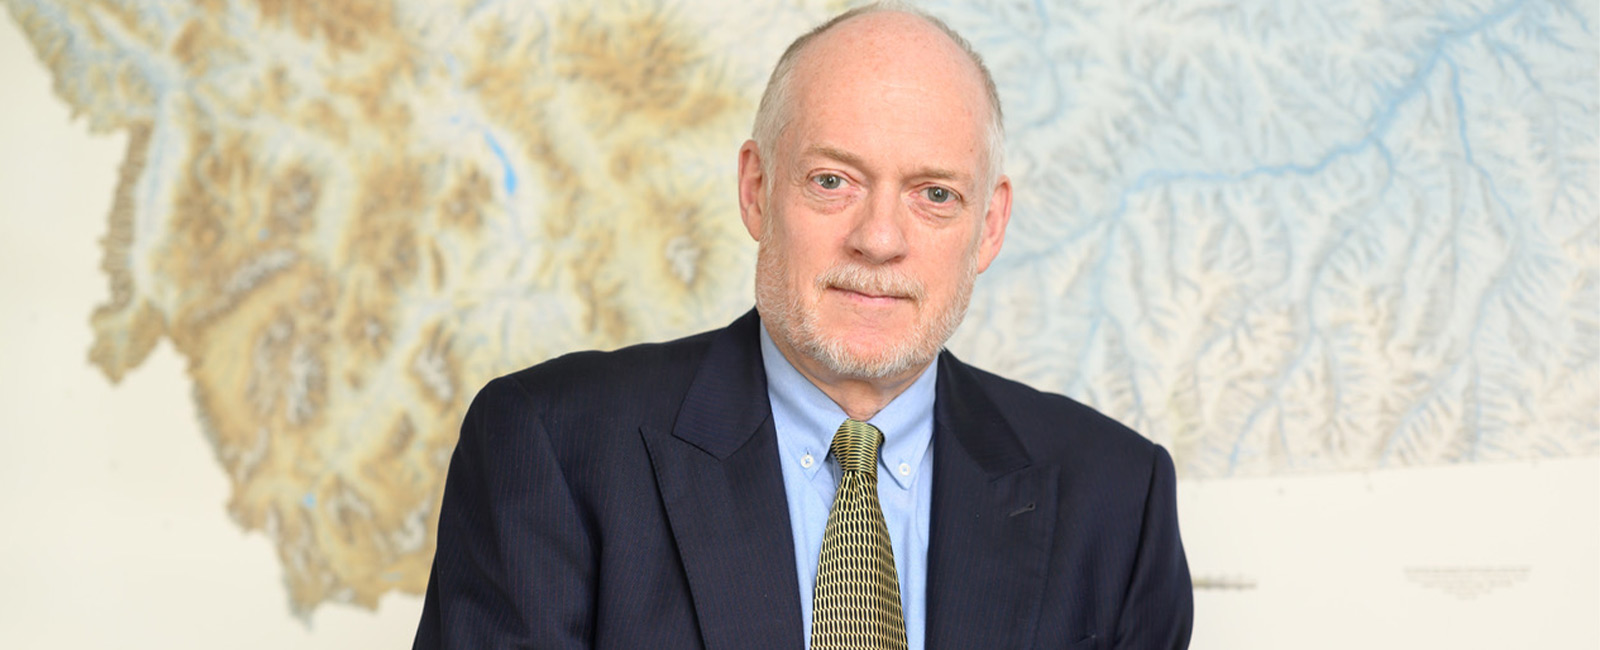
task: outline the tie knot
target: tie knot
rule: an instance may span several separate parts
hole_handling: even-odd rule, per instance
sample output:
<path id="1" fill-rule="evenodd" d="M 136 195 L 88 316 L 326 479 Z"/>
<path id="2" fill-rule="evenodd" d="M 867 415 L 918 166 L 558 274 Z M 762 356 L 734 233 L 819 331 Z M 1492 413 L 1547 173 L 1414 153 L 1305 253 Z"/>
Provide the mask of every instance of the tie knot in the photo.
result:
<path id="1" fill-rule="evenodd" d="M 883 441 L 883 434 L 871 424 L 848 418 L 837 430 L 830 449 L 844 471 L 862 472 L 871 477 L 876 478 L 875 465 L 879 448 Z"/>

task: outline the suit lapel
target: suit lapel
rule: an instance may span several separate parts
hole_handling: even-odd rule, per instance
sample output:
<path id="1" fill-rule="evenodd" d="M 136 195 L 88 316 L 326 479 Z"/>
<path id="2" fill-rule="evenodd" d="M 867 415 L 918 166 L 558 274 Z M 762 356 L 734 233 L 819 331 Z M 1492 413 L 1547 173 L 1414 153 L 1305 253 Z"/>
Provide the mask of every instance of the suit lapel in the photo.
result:
<path id="1" fill-rule="evenodd" d="M 1058 468 L 1034 466 L 1017 437 L 988 397 L 971 369 L 946 352 L 941 355 L 935 411 L 934 468 L 927 583 L 927 644 L 929 648 L 1024 647 L 1031 645 L 1037 624 L 1055 520 Z"/>
<path id="2" fill-rule="evenodd" d="M 642 431 L 689 584 L 701 631 L 707 648 L 801 648 L 803 641 L 791 529 L 756 329 L 760 325 L 752 310 L 716 337 L 689 389 L 671 433 L 647 426 Z"/>

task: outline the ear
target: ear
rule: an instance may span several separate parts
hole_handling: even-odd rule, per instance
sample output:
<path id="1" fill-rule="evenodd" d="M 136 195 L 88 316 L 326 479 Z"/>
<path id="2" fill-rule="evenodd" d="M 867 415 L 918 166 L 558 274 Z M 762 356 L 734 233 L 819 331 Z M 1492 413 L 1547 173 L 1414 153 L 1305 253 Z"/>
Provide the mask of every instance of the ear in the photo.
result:
<path id="1" fill-rule="evenodd" d="M 1011 211 L 1011 185 L 1007 176 L 1002 175 L 997 181 L 986 212 L 983 221 L 979 244 L 978 273 L 985 271 L 998 254 L 1002 246 Z"/>
<path id="2" fill-rule="evenodd" d="M 757 241 L 761 240 L 763 212 L 762 198 L 764 179 L 762 167 L 761 154 L 754 140 L 748 140 L 740 148 L 738 166 L 738 188 L 741 217 L 751 237 Z"/>

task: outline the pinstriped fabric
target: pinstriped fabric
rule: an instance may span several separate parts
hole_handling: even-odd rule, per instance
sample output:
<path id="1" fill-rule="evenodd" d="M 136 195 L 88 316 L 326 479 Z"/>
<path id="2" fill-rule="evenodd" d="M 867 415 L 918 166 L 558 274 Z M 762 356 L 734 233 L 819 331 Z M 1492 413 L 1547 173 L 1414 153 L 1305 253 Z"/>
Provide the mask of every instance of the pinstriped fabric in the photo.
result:
<path id="1" fill-rule="evenodd" d="M 878 499 L 876 462 L 883 435 L 875 426 L 849 418 L 838 428 L 830 449 L 842 468 L 842 477 L 825 527 L 813 601 L 812 650 L 907 649 L 907 642 L 891 542 Z"/>

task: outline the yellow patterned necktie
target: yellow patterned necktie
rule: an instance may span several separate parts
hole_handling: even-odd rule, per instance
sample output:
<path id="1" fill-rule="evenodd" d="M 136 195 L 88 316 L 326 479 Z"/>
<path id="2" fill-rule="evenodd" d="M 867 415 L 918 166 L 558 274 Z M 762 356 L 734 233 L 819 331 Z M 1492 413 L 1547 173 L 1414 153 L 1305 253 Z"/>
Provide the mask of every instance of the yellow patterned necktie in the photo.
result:
<path id="1" fill-rule="evenodd" d="M 824 532 L 813 602 L 812 650 L 907 649 L 907 642 L 891 541 L 878 499 L 876 462 L 883 435 L 875 426 L 849 418 L 838 428 L 830 449 L 843 471 Z"/>

